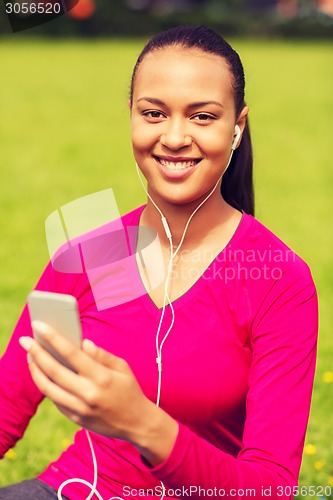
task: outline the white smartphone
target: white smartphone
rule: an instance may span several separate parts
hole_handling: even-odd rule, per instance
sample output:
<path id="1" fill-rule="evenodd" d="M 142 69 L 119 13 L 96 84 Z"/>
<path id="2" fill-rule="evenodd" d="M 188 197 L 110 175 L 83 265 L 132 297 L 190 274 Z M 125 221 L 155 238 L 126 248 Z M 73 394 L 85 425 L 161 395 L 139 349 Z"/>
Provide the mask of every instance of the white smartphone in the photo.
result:
<path id="1" fill-rule="evenodd" d="M 77 301 L 74 296 L 50 292 L 38 291 L 32 291 L 28 296 L 28 305 L 31 321 L 38 320 L 46 323 L 63 335 L 80 348 L 82 340 L 82 333 Z M 73 367 L 65 360 L 46 342 L 34 331 L 34 338 L 57 360 L 67 367 L 73 370 Z"/>

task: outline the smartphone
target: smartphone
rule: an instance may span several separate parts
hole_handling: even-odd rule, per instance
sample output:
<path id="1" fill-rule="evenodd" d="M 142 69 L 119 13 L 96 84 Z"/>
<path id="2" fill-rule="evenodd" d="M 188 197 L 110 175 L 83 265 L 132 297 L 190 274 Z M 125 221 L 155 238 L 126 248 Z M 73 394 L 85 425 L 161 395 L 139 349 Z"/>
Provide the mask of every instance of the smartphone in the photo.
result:
<path id="1" fill-rule="evenodd" d="M 77 301 L 75 297 L 71 295 L 40 291 L 32 291 L 28 296 L 28 305 L 31 321 L 37 320 L 46 323 L 56 330 L 77 346 L 80 347 L 82 340 L 82 332 Z M 65 360 L 42 338 L 38 334 L 38 332 L 33 331 L 34 337 L 52 356 L 65 366 L 74 371 L 73 367 Z"/>

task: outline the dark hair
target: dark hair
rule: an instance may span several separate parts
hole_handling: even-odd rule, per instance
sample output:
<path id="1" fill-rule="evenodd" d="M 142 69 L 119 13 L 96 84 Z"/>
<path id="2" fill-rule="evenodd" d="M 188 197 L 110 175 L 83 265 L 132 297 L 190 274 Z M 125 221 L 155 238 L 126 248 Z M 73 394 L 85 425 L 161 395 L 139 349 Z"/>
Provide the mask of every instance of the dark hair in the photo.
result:
<path id="1" fill-rule="evenodd" d="M 196 48 L 208 53 L 218 55 L 226 61 L 231 72 L 236 114 L 237 118 L 245 104 L 245 78 L 242 63 L 236 51 L 218 34 L 205 26 L 195 25 L 189 25 L 170 29 L 154 36 L 146 45 L 139 56 L 133 71 L 131 83 L 130 98 L 132 103 L 135 78 L 141 62 L 148 53 L 170 46 L 181 46 L 187 48 Z M 252 148 L 249 126 L 247 121 L 240 145 L 235 151 L 231 162 L 223 178 L 221 193 L 224 199 L 232 206 L 247 213 L 254 215 L 253 163 Z"/>

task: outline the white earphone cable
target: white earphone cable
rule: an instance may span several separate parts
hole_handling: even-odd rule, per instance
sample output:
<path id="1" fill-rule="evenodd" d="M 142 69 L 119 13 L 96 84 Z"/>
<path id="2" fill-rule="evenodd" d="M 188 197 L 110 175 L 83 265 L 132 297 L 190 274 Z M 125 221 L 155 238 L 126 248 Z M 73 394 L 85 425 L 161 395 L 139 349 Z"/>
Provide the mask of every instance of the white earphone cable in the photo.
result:
<path id="1" fill-rule="evenodd" d="M 86 499 L 86 500 L 90 500 L 94 494 L 99 500 L 103 500 L 103 498 L 100 494 L 96 488 L 97 484 L 98 476 L 98 469 L 96 457 L 94 449 L 90 435 L 88 430 L 85 429 L 85 431 L 91 452 L 93 463 L 94 475 L 93 484 L 83 479 L 79 478 L 72 478 L 65 481 L 61 484 L 57 492 L 58 500 L 64 500 L 61 493 L 64 487 L 69 484 L 76 483 L 80 483 L 86 485 L 92 491 Z M 119 497 L 114 497 L 114 500 L 118 499 L 123 500 Z"/>
<path id="2" fill-rule="evenodd" d="M 225 172 L 229 166 L 233 155 L 233 148 L 232 150 L 227 165 L 223 172 L 210 192 L 206 197 L 191 214 L 186 224 L 180 241 L 174 253 L 173 250 L 172 239 L 172 235 L 166 219 L 164 215 L 148 192 L 141 177 L 139 168 L 136 162 L 136 170 L 142 186 L 146 194 L 160 215 L 165 232 L 170 244 L 170 257 L 164 289 L 164 294 L 163 305 L 159 323 L 156 335 L 156 352 L 157 356 L 156 361 L 158 368 L 158 382 L 156 406 L 159 406 L 160 402 L 162 375 L 162 348 L 173 327 L 175 320 L 175 315 L 173 306 L 169 296 L 169 285 L 174 259 L 183 244 L 187 230 L 192 219 L 197 212 L 202 206 L 213 194 Z M 161 342 L 159 344 L 159 337 L 165 314 L 166 304 L 167 300 L 170 307 L 172 317 L 170 326 L 169 327 Z"/>
<path id="3" fill-rule="evenodd" d="M 158 382 L 156 406 L 159 407 L 160 401 L 162 378 L 162 352 L 163 346 L 174 325 L 175 319 L 175 314 L 172 302 L 169 295 L 169 286 L 174 260 L 184 241 L 187 230 L 192 219 L 197 212 L 201 207 L 212 195 L 217 187 L 223 175 L 229 166 L 233 155 L 233 148 L 230 157 L 227 166 L 209 194 L 206 197 L 191 214 L 186 224 L 180 241 L 175 251 L 173 251 L 172 234 L 166 219 L 162 212 L 149 194 L 141 178 L 139 168 L 136 162 L 136 168 L 139 179 L 146 194 L 152 203 L 160 214 L 163 227 L 170 244 L 170 258 L 167 271 L 167 275 L 165 280 L 163 305 L 159 323 L 156 335 L 156 350 L 157 356 L 156 361 L 158 368 Z M 57 494 L 58 500 L 63 500 L 62 491 L 68 484 L 80 483 L 85 485 L 92 490 L 85 500 L 90 500 L 94 494 L 100 500 L 104 500 L 102 496 L 97 490 L 98 474 L 98 466 L 95 452 L 89 431 L 85 429 L 86 434 L 90 449 L 93 463 L 94 474 L 93 483 L 80 478 L 72 478 L 63 482 L 58 489 Z M 159 344 L 159 337 L 165 315 L 166 301 L 169 304 L 172 316 L 170 325 L 166 333 Z M 165 485 L 161 482 L 163 492 L 160 500 L 164 499 L 166 492 Z M 112 497 L 107 500 L 123 500 L 123 497 Z"/>

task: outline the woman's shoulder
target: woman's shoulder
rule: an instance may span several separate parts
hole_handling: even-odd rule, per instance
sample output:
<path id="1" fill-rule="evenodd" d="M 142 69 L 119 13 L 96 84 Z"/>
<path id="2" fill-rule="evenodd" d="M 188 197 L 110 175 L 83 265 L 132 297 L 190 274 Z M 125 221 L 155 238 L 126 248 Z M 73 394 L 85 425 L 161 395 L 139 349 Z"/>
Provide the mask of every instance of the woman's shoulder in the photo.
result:
<path id="1" fill-rule="evenodd" d="M 50 260 L 37 286 L 42 289 L 64 293 L 78 294 L 73 292 L 78 287 L 84 291 L 89 287 L 89 281 L 88 276 L 93 270 L 111 263 L 115 261 L 116 256 L 128 254 L 128 235 L 123 228 L 135 227 L 138 225 L 140 216 L 144 206 L 140 206 L 124 215 L 112 218 L 103 225 L 95 227 L 90 230 L 79 235 L 60 245 L 54 253 L 50 255 Z"/>
<path id="2" fill-rule="evenodd" d="M 280 251 L 285 252 L 286 256 L 292 257 L 293 261 L 296 260 L 305 263 L 298 253 L 294 250 L 274 232 L 257 218 L 249 214 L 244 213 L 243 215 L 245 230 L 247 234 L 246 242 L 243 242 L 247 248 L 251 246 L 257 250 L 261 249 L 266 252 L 261 254 L 262 259 L 264 255 L 268 257 L 271 255 L 269 250 Z"/>
<path id="3" fill-rule="evenodd" d="M 314 325 L 317 320 L 317 294 L 315 284 L 308 264 L 293 250 L 274 233 L 261 222 L 249 214 L 244 214 L 242 219 L 243 227 L 243 233 L 242 244 L 235 250 L 236 256 L 234 265 L 237 272 L 235 283 L 235 288 L 240 287 L 248 302 L 244 307 L 248 309 L 254 331 L 258 325 L 265 326 L 265 321 L 269 321 L 273 316 L 276 326 L 286 321 L 293 325 L 293 317 L 295 322 L 302 322 L 302 316 L 307 317 L 310 323 Z M 239 248 L 242 251 L 237 255 Z M 284 331 L 289 333 L 287 327 Z"/>
<path id="4" fill-rule="evenodd" d="M 311 272 L 309 266 L 302 257 L 270 229 L 255 217 L 244 212 L 242 221 L 243 227 L 243 236 L 240 247 L 243 252 L 242 256 L 245 261 L 251 264 L 260 264 L 271 269 L 277 268 L 281 273 L 300 278 L 301 277 L 312 280 Z"/>

